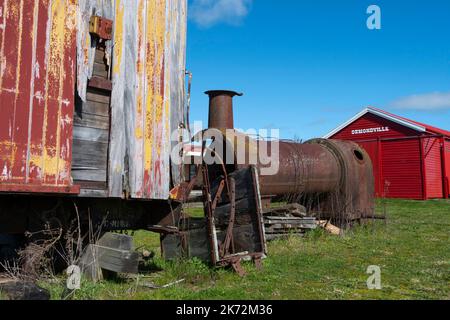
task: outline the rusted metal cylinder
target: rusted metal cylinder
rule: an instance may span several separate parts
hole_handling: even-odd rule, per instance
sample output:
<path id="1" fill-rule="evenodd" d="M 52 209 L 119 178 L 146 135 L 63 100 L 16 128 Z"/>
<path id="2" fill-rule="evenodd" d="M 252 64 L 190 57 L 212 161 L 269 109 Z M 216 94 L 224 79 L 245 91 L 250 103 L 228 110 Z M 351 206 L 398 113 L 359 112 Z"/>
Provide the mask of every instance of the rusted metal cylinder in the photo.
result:
<path id="1" fill-rule="evenodd" d="M 208 126 L 209 128 L 226 129 L 234 129 L 233 106 L 233 97 L 237 96 L 241 96 L 244 94 L 232 91 L 224 90 L 214 90 L 205 92 L 205 94 L 209 95 L 209 117 Z"/>
<path id="2" fill-rule="evenodd" d="M 210 91 L 210 119 L 208 133 L 203 132 L 204 141 L 223 141 L 213 153 L 221 159 L 217 165 L 210 166 L 212 179 L 220 177 L 224 171 L 230 172 L 254 165 L 259 170 L 259 187 L 261 195 L 268 198 L 287 196 L 288 201 L 298 201 L 308 207 L 308 211 L 323 218 L 329 218 L 341 225 L 345 225 L 357 219 L 373 216 L 374 208 L 374 183 L 372 163 L 368 154 L 356 142 L 321 139 L 314 139 L 305 143 L 256 140 L 246 134 L 233 130 L 232 99 L 237 93 L 229 91 Z"/>
<path id="3" fill-rule="evenodd" d="M 333 153 L 318 144 L 303 144 L 291 142 L 277 142 L 279 145 L 279 165 L 278 172 L 273 175 L 260 175 L 260 186 L 262 195 L 283 195 L 295 193 L 325 193 L 337 189 L 341 180 L 341 172 L 339 163 Z M 259 164 L 260 171 L 263 166 Z"/>
<path id="4" fill-rule="evenodd" d="M 356 143 L 347 141 L 316 139 L 303 143 L 287 142 L 283 141 L 275 142 L 258 141 L 248 138 L 246 142 L 246 159 L 258 159 L 256 166 L 259 172 L 260 191 L 262 196 L 269 197 L 275 196 L 280 197 L 288 196 L 298 200 L 300 196 L 308 200 L 302 204 L 310 203 L 309 209 L 325 218 L 331 218 L 341 225 L 353 220 L 371 216 L 374 210 L 373 198 L 374 192 L 374 183 L 372 163 L 368 154 Z M 274 143 L 278 144 L 279 155 L 278 160 L 278 170 L 272 174 L 264 174 L 263 170 L 274 166 L 265 160 L 259 152 L 262 143 L 268 144 L 267 150 L 271 150 L 266 154 L 276 162 L 278 157 L 273 157 L 275 150 Z M 248 162 L 236 167 L 244 167 L 255 163 Z M 227 136 L 227 140 L 231 142 L 234 138 L 230 140 Z"/>

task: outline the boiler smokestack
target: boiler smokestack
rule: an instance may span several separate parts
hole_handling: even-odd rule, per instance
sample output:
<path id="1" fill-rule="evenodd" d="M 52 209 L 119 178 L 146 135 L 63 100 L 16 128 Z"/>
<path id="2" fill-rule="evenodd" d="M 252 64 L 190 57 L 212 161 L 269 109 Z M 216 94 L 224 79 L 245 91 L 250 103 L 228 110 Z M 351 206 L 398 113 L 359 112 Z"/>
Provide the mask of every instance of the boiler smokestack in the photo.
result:
<path id="1" fill-rule="evenodd" d="M 214 90 L 205 92 L 205 94 L 209 95 L 209 121 L 208 128 L 225 129 L 234 129 L 233 104 L 233 96 L 242 96 L 243 94 L 232 91 L 222 90 Z"/>

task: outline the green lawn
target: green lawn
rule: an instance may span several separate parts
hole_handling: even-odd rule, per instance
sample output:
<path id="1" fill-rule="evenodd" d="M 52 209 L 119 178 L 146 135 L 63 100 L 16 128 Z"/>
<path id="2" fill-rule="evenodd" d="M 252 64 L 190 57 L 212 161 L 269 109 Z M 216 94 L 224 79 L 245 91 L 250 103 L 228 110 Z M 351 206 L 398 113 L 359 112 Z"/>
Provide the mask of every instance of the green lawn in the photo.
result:
<path id="1" fill-rule="evenodd" d="M 84 282 L 81 290 L 77 291 L 74 298 L 79 299 L 450 299 L 450 201 L 439 200 L 426 202 L 418 201 L 388 200 L 386 204 L 388 221 L 378 221 L 371 225 L 358 227 L 341 237 L 331 236 L 318 229 L 302 239 L 297 238 L 269 243 L 269 256 L 264 262 L 264 270 L 258 271 L 250 264 L 244 265 L 248 275 L 241 278 L 230 270 L 218 269 L 213 270 L 197 261 L 173 262 L 165 262 L 158 258 L 148 268 L 154 271 L 135 279 L 107 281 L 96 284 Z M 379 265 L 382 273 L 382 290 L 368 290 L 366 283 L 367 275 L 366 270 L 369 265 Z M 135 235 L 136 247 L 143 246 L 159 254 L 159 236 L 145 232 L 140 232 Z M 184 283 L 165 289 L 153 290 L 142 287 L 140 283 L 150 282 L 162 285 L 180 279 L 185 279 Z M 52 298 L 57 299 L 61 298 L 64 284 L 62 280 L 60 284 L 44 284 L 51 289 Z M 382 212 L 383 206 L 380 201 L 377 210 Z"/>

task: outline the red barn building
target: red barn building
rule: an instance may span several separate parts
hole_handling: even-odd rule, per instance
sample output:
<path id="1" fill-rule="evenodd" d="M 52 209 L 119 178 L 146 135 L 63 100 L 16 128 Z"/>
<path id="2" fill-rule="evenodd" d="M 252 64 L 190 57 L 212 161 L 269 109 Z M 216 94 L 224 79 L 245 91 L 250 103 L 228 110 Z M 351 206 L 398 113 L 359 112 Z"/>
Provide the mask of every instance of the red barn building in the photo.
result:
<path id="1" fill-rule="evenodd" d="M 450 131 L 440 129 L 415 121 L 404 118 L 373 107 L 368 107 L 354 117 L 331 132 L 323 138 L 350 140 L 358 143 L 366 150 L 372 159 L 374 170 L 376 196 L 381 197 L 417 199 L 448 198 L 450 191 L 449 181 L 450 177 Z"/>

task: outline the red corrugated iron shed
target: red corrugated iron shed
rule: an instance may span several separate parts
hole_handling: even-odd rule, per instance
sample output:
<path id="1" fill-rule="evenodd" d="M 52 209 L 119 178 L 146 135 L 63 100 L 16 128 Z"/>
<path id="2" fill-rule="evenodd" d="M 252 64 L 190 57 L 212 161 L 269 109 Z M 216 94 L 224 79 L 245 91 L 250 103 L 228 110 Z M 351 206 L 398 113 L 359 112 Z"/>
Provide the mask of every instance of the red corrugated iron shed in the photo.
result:
<path id="1" fill-rule="evenodd" d="M 323 137 L 334 139 L 349 140 L 359 143 L 369 154 L 373 162 L 377 196 L 382 197 L 418 199 L 449 198 L 450 188 L 449 184 L 450 176 L 450 132 L 396 115 L 374 107 L 370 107 L 363 110 L 352 118 Z"/>

